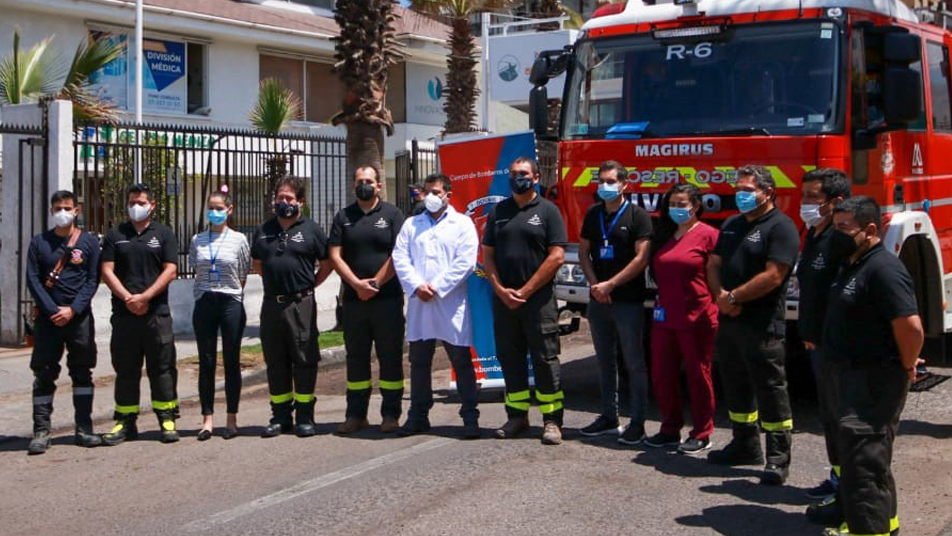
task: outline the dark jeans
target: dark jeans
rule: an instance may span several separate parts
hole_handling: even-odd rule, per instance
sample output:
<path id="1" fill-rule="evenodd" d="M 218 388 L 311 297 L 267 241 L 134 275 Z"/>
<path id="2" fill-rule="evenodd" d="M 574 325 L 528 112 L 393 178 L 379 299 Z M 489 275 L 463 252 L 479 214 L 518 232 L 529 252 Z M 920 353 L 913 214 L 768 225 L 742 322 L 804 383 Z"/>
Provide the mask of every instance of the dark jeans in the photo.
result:
<path id="1" fill-rule="evenodd" d="M 433 405 L 433 398 L 431 377 L 433 356 L 435 351 L 436 340 L 410 341 L 409 346 L 409 357 L 411 365 L 411 403 L 408 413 L 408 420 L 426 420 Z M 459 413 L 465 423 L 476 422 L 479 416 L 477 405 L 477 382 L 469 347 L 457 346 L 441 341 L 456 374 L 457 389 L 461 400 L 461 408 Z"/>
<path id="2" fill-rule="evenodd" d="M 627 303 L 623 302 L 604 304 L 592 299 L 588 306 L 588 316 L 592 338 L 599 365 L 602 415 L 612 420 L 618 420 L 618 377 L 617 362 L 619 345 L 629 376 L 631 421 L 643 425 L 647 403 L 648 385 L 648 376 L 643 343 L 643 324 L 644 306 L 640 303 Z"/>
<path id="3" fill-rule="evenodd" d="M 205 292 L 195 304 L 192 320 L 199 354 L 199 376 L 198 383 L 202 415 L 210 415 L 214 413 L 215 376 L 217 361 L 217 345 L 219 330 L 222 337 L 223 362 L 225 374 L 225 389 L 227 413 L 238 413 L 239 402 L 242 383 L 240 363 L 240 345 L 246 322 L 246 315 L 242 302 L 231 295 L 213 292 Z"/>

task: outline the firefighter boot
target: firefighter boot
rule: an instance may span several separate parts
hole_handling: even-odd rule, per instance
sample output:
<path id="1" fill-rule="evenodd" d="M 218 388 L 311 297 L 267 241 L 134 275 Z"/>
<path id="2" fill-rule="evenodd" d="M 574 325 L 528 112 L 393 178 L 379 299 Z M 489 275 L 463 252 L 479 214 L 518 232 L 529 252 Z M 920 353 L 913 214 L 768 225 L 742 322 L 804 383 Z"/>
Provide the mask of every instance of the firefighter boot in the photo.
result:
<path id="1" fill-rule="evenodd" d="M 504 425 L 494 431 L 496 439 L 510 439 L 515 437 L 528 430 L 530 426 L 528 417 L 527 415 L 510 417 Z"/>
<path id="2" fill-rule="evenodd" d="M 102 436 L 102 441 L 105 446 L 115 446 L 120 444 L 127 440 L 134 440 L 138 438 L 138 432 L 136 423 L 137 415 L 134 414 L 123 417 L 117 420 L 112 430 Z"/>
<path id="3" fill-rule="evenodd" d="M 781 485 L 785 482 L 788 475 L 790 462 L 792 439 L 792 435 L 791 431 L 768 431 L 766 434 L 766 455 L 767 461 L 760 480 L 761 484 L 768 485 Z"/>
<path id="4" fill-rule="evenodd" d="M 179 441 L 180 437 L 176 429 L 175 420 L 172 418 L 159 416 L 159 422 L 161 430 L 161 437 L 160 439 L 162 443 L 173 443 Z"/>
<path id="5" fill-rule="evenodd" d="M 52 411 L 52 395 L 41 397 L 34 396 L 33 411 L 33 421 L 34 435 L 28 446 L 28 455 L 37 455 L 45 453 L 50 446 L 51 415 Z"/>
<path id="6" fill-rule="evenodd" d="M 723 449 L 710 452 L 707 459 L 712 464 L 729 466 L 748 465 L 757 465 L 762 464 L 764 460 L 760 443 L 759 430 L 755 424 L 735 424 L 733 430 L 733 438 Z"/>
<path id="7" fill-rule="evenodd" d="M 50 446 L 50 436 L 48 430 L 39 430 L 34 432 L 34 435 L 28 446 L 28 455 L 37 455 L 45 453 Z"/>
<path id="8" fill-rule="evenodd" d="M 261 437 L 266 438 L 275 437 L 284 433 L 290 433 L 293 431 L 292 410 L 291 402 L 271 403 L 272 409 L 272 417 L 269 424 L 262 432 Z"/>
<path id="9" fill-rule="evenodd" d="M 813 523 L 825 526 L 836 527 L 843 523 L 845 519 L 841 504 L 836 495 L 832 495 L 821 502 L 809 505 L 806 511 L 807 518 Z"/>
<path id="10" fill-rule="evenodd" d="M 89 448 L 103 445 L 101 436 L 93 433 L 92 421 L 91 417 L 93 397 L 91 392 L 88 394 L 76 394 L 74 387 L 74 393 L 73 397 L 75 430 L 74 441 L 77 446 L 81 446 Z"/>
<path id="11" fill-rule="evenodd" d="M 295 402 L 296 423 L 295 430 L 295 434 L 299 437 L 310 437 L 316 435 L 316 430 L 313 417 L 314 411 L 314 400 L 307 402 Z"/>

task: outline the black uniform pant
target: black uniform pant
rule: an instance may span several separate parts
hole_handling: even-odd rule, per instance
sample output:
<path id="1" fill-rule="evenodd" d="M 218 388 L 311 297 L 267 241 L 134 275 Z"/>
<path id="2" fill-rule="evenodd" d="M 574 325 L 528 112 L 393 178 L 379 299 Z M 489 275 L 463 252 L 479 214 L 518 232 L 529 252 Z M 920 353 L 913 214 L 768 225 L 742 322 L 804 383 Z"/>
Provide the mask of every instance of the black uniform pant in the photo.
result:
<path id="1" fill-rule="evenodd" d="M 222 337 L 223 361 L 225 380 L 226 410 L 231 414 L 237 413 L 242 385 L 240 358 L 241 340 L 246 322 L 245 306 L 235 296 L 218 292 L 206 292 L 196 302 L 193 314 L 193 324 L 199 355 L 199 375 L 198 384 L 202 415 L 210 415 L 214 413 L 215 378 L 217 363 L 217 344 L 219 330 Z"/>
<path id="2" fill-rule="evenodd" d="M 766 461 L 783 467 L 790 464 L 792 417 L 786 381 L 784 340 L 770 334 L 757 331 L 744 323 L 722 317 L 716 344 L 716 354 L 735 441 L 755 441 L 759 444 L 757 426 L 758 420 L 766 435 Z"/>
<path id="3" fill-rule="evenodd" d="M 316 316 L 316 307 L 313 295 L 308 295 L 298 300 L 281 303 L 270 297 L 265 298 L 261 308 L 260 335 L 267 371 L 269 391 L 275 422 L 289 423 L 292 401 L 298 404 L 312 407 L 315 399 L 314 393 L 320 357 Z"/>
<path id="4" fill-rule="evenodd" d="M 343 303 L 342 320 L 346 354 L 347 380 L 347 417 L 362 419 L 367 417 L 371 388 L 371 350 L 375 350 L 379 366 L 379 386 L 382 397 L 381 413 L 383 417 L 399 418 L 401 414 L 401 401 L 404 389 L 403 348 L 405 321 L 402 296 L 395 298 L 372 299 L 368 301 L 348 300 Z"/>
<path id="5" fill-rule="evenodd" d="M 53 399 L 57 380 L 61 371 L 60 361 L 65 347 L 67 354 L 67 367 L 72 381 L 75 422 L 77 428 L 88 432 L 92 430 L 91 414 L 94 390 L 92 379 L 92 369 L 96 366 L 97 356 L 93 316 L 88 312 L 74 317 L 66 326 L 58 327 L 44 317 L 37 317 L 34 329 L 34 345 L 30 365 L 34 375 L 33 390 L 33 415 L 34 431 L 49 431 L 51 426 L 50 420 L 53 409 Z"/>
<path id="6" fill-rule="evenodd" d="M 828 357 L 824 358 L 822 351 L 818 349 L 811 352 L 811 359 L 814 363 L 814 372 L 818 398 L 819 415 L 823 432 L 828 459 L 836 475 L 840 475 L 841 469 L 837 444 L 839 413 L 839 383 L 843 367 L 841 362 Z"/>
<path id="7" fill-rule="evenodd" d="M 535 382 L 536 397 L 545 422 L 553 422 L 561 426 L 563 418 L 563 394 L 560 381 L 558 310 L 554 294 L 545 292 L 532 296 L 521 306 L 512 311 L 497 297 L 493 297 L 494 329 L 497 358 L 502 368 L 506 389 L 506 410 L 510 418 L 527 415 L 530 405 L 527 352 L 531 361 Z"/>
<path id="8" fill-rule="evenodd" d="M 838 444 L 840 460 L 842 464 L 839 492 L 849 533 L 860 535 L 886 535 L 898 528 L 896 484 L 891 471 L 893 443 L 910 384 L 905 371 L 898 359 L 881 362 L 846 365 L 840 377 Z"/>
<path id="9" fill-rule="evenodd" d="M 143 316 L 114 314 L 111 318 L 112 332 L 110 347 L 112 362 L 116 374 L 115 393 L 115 420 L 135 419 L 139 412 L 141 370 L 144 361 L 150 384 L 152 408 L 161 421 L 178 418 L 176 351 L 174 344 L 172 317 L 168 314 L 149 313 Z"/>

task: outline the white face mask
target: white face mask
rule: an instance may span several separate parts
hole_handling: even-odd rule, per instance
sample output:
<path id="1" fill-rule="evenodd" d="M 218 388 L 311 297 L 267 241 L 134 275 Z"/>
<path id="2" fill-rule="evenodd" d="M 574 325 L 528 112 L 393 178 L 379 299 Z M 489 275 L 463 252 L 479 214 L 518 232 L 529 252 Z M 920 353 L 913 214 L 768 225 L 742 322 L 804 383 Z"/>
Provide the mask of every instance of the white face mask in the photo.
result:
<path id="1" fill-rule="evenodd" d="M 148 205 L 143 206 L 138 204 L 135 204 L 127 208 L 129 217 L 132 221 L 137 223 L 143 221 L 149 217 L 151 212 L 151 207 Z"/>
<path id="2" fill-rule="evenodd" d="M 802 204 L 800 208 L 800 216 L 801 218 L 807 226 L 812 227 L 818 225 L 824 218 L 820 213 L 820 209 L 822 205 L 816 204 Z"/>
<path id="3" fill-rule="evenodd" d="M 439 196 L 431 192 L 425 196 L 424 200 L 424 204 L 427 211 L 434 213 L 438 212 L 446 205 L 446 201 Z"/>
<path id="4" fill-rule="evenodd" d="M 72 224 L 75 218 L 75 214 L 71 211 L 64 209 L 54 213 L 51 217 L 51 221 L 55 227 L 66 227 Z"/>

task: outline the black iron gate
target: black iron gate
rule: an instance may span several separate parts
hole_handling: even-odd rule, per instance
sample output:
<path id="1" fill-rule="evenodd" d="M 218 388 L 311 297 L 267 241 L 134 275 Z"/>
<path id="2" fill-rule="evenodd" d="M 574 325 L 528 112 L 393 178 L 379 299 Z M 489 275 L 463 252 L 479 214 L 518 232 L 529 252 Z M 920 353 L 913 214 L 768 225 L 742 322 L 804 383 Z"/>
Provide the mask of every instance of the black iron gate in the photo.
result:
<path id="1" fill-rule="evenodd" d="M 426 176 L 438 170 L 436 149 L 421 147 L 419 142 L 415 138 L 411 143 L 411 148 L 395 152 L 396 190 L 395 203 L 405 214 L 409 215 L 412 202 L 409 197 L 409 187 L 413 184 L 421 184 Z"/>

